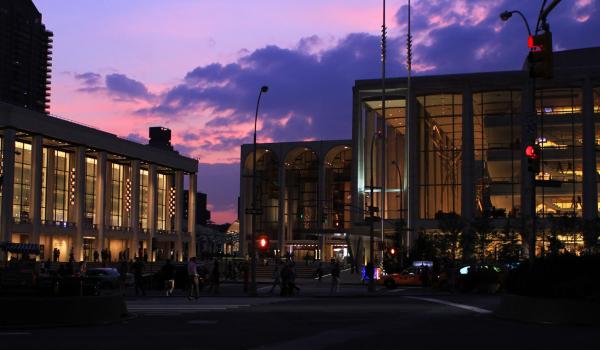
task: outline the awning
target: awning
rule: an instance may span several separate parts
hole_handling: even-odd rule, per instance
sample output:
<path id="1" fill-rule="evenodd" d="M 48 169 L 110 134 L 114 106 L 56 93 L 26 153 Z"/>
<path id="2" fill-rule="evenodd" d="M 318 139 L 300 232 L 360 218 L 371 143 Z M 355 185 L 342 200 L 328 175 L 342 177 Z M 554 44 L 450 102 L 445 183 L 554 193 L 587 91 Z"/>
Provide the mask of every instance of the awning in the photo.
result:
<path id="1" fill-rule="evenodd" d="M 24 254 L 40 254 L 41 248 L 39 244 L 25 243 L 17 243 L 3 242 L 5 243 L 0 243 L 0 247 L 7 252 Z"/>

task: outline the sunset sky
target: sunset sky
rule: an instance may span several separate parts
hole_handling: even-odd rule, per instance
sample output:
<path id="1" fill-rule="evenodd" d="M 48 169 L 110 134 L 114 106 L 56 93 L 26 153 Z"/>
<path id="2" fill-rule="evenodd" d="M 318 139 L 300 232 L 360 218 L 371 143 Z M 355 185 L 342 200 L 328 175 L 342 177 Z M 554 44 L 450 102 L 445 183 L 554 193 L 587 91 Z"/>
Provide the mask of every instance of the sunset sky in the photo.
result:
<path id="1" fill-rule="evenodd" d="M 54 33 L 51 113 L 144 143 L 150 126 L 164 126 L 172 129 L 174 146 L 183 154 L 200 160 L 199 189 L 207 194 L 214 221 L 220 223 L 236 220 L 240 145 L 251 142 L 255 102 L 261 85 L 269 85 L 270 90 L 262 102 L 258 138 L 260 142 L 350 138 L 352 87 L 355 79 L 379 77 L 381 1 L 357 0 L 216 0 L 34 0 L 48 29 Z M 417 75 L 520 69 L 527 51 L 525 27 L 519 17 L 503 23 L 497 15 L 504 10 L 520 9 L 534 26 L 541 1 L 497 0 L 413 0 L 414 64 Z M 600 2 L 593 0 L 564 0 L 549 17 L 556 50 L 600 46 Z M 389 74 L 396 77 L 406 75 L 403 63 L 406 26 L 406 1 L 388 1 Z"/>

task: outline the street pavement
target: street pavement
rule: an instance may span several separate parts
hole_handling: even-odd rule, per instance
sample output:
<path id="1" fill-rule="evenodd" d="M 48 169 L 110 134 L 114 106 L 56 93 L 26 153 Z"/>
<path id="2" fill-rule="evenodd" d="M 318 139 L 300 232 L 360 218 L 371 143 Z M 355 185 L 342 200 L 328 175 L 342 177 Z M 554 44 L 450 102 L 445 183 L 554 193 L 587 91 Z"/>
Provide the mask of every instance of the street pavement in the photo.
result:
<path id="1" fill-rule="evenodd" d="M 328 282 L 304 281 L 299 295 L 287 298 L 269 294 L 270 286 L 260 285 L 258 298 L 243 295 L 240 284 L 223 285 L 219 295 L 213 296 L 204 292 L 199 299 L 188 300 L 183 293 L 170 297 L 161 296 L 127 297 L 129 316 L 125 321 L 107 325 L 67 328 L 45 328 L 0 330 L 0 343 L 3 349 L 126 349 L 340 349 L 472 349 L 557 349 L 575 346 L 579 349 L 598 349 L 597 328 L 523 323 L 498 319 L 492 312 L 499 302 L 499 296 L 441 293 L 431 289 L 407 287 L 389 290 L 381 287 L 375 294 L 368 294 L 365 286 L 358 284 L 343 285 L 339 293 L 330 293 Z"/>

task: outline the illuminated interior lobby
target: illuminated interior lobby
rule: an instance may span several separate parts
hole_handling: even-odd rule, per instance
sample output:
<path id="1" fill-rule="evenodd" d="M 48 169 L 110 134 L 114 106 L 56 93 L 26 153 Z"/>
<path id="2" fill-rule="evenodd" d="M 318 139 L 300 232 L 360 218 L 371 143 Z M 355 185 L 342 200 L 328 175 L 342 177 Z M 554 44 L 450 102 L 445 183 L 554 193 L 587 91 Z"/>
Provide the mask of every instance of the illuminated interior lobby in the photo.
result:
<path id="1" fill-rule="evenodd" d="M 181 155 L 170 147 L 170 130 L 162 128 L 152 128 L 160 135 L 169 134 L 164 144 L 144 145 L 120 138 L 115 135 L 48 115 L 6 104 L 0 103 L 0 128 L 2 163 L 1 211 L 0 216 L 1 241 L 16 243 L 35 243 L 41 245 L 41 259 L 54 259 L 55 248 L 60 251 L 59 261 L 68 261 L 72 253 L 76 261 L 94 259 L 94 252 L 109 251 L 111 262 L 123 256 L 129 259 L 146 255 L 150 261 L 171 258 L 180 260 L 195 254 L 195 226 L 183 221 L 183 205 L 184 179 L 190 191 L 196 193 L 198 161 Z M 195 195 L 188 205 L 190 223 L 195 222 Z"/>

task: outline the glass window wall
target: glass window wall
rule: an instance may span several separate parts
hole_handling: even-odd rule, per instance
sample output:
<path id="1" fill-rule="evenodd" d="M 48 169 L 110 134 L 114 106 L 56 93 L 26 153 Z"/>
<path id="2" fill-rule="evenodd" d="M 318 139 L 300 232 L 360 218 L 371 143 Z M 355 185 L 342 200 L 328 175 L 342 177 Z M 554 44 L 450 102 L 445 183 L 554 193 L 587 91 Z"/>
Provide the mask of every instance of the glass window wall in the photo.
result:
<path id="1" fill-rule="evenodd" d="M 28 222 L 30 219 L 30 205 L 29 201 L 31 188 L 31 144 L 19 141 L 15 141 L 14 177 L 13 210 L 13 216 L 16 222 Z"/>
<path id="2" fill-rule="evenodd" d="M 123 226 L 123 197 L 124 175 L 124 166 L 120 164 L 114 163 L 110 163 L 110 167 L 111 171 L 110 176 L 110 213 L 109 220 L 110 226 L 121 227 Z"/>
<path id="3" fill-rule="evenodd" d="M 148 223 L 148 204 L 149 182 L 149 175 L 148 170 L 140 169 L 140 181 L 139 188 L 140 186 L 139 205 L 139 225 L 142 230 L 147 230 L 149 226 Z"/>
<path id="4" fill-rule="evenodd" d="M 352 168 L 352 151 L 349 147 L 345 146 L 340 149 L 332 151 L 328 157 L 326 164 L 326 184 L 324 212 L 325 219 L 324 226 L 326 229 L 337 230 L 349 229 L 351 222 L 350 214 L 352 202 L 351 176 Z"/>
<path id="5" fill-rule="evenodd" d="M 289 231 L 293 232 L 292 239 L 304 239 L 313 238 L 306 235 L 317 231 L 317 207 L 318 185 L 318 159 L 315 152 L 307 148 L 290 152 L 285 164 L 286 174 L 286 197 Z"/>
<path id="6" fill-rule="evenodd" d="M 520 114 L 522 102 L 520 92 L 514 91 L 493 91 L 473 93 L 474 147 L 475 170 L 474 175 L 474 181 L 476 188 L 476 208 L 478 213 L 486 211 L 495 217 L 510 216 L 515 216 L 520 206 L 520 155 L 521 141 Z"/>
<path id="7" fill-rule="evenodd" d="M 537 135 L 536 141 L 542 149 L 542 155 L 540 164 L 541 172 L 537 179 L 543 181 L 550 185 L 550 181 L 556 181 L 555 186 L 538 186 L 536 197 L 536 209 L 539 215 L 544 217 L 548 214 L 559 215 L 567 214 L 581 217 L 582 209 L 582 150 L 583 140 L 581 110 L 582 98 L 582 91 L 578 88 L 564 88 L 562 89 L 546 89 L 538 90 L 536 101 L 538 114 Z"/>
<path id="8" fill-rule="evenodd" d="M 95 205 L 96 174 L 97 164 L 96 158 L 86 157 L 85 189 L 85 221 L 87 227 L 91 227 L 95 224 L 97 224 L 96 220 Z"/>
<path id="9" fill-rule="evenodd" d="M 53 220 L 59 222 L 69 222 L 69 201 L 70 167 L 70 154 L 66 152 L 58 150 L 54 150 L 54 184 L 53 207 Z"/>
<path id="10" fill-rule="evenodd" d="M 460 215 L 461 209 L 461 175 L 462 153 L 462 94 L 435 94 L 435 95 L 418 96 L 419 120 L 419 195 L 420 204 L 419 217 L 425 219 L 434 219 L 436 212 L 454 212 Z"/>

